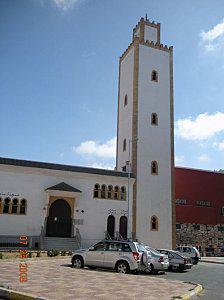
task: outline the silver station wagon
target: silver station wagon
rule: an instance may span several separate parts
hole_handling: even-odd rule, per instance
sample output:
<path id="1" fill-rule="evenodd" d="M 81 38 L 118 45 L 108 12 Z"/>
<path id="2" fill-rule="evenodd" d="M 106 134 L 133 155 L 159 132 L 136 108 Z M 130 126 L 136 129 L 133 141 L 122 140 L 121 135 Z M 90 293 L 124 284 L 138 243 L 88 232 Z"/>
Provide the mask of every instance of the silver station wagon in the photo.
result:
<path id="1" fill-rule="evenodd" d="M 78 250 L 73 253 L 72 262 L 72 266 L 75 268 L 84 268 L 85 265 L 92 269 L 99 268 L 104 268 L 115 269 L 119 273 L 138 273 L 139 270 L 144 269 L 143 264 L 141 260 L 145 249 L 140 243 L 136 242 L 125 241 L 109 240 L 104 240 L 91 247 L 88 249 L 82 249 Z"/>

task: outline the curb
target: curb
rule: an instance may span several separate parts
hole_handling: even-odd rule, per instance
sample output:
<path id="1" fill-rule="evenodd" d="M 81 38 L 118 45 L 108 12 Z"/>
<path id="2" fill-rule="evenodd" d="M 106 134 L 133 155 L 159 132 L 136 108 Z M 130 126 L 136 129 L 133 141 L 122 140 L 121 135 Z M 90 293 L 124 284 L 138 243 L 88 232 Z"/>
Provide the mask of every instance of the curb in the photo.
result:
<path id="1" fill-rule="evenodd" d="M 34 296 L 30 294 L 26 293 L 22 293 L 17 291 L 11 290 L 6 288 L 0 287 L 0 298 L 4 299 L 17 300 L 47 300 L 46 298 Z"/>
<path id="2" fill-rule="evenodd" d="M 207 260 L 209 261 L 205 260 L 201 260 L 199 261 L 203 263 L 207 263 L 220 264 L 224 264 L 224 262 L 215 261 L 211 261 Z"/>
<path id="3" fill-rule="evenodd" d="M 178 300 L 180 299 L 184 300 L 188 300 L 194 296 L 195 296 L 202 292 L 203 288 L 203 286 L 199 284 L 196 284 L 196 287 L 194 289 L 187 293 L 183 295 L 171 298 L 174 300 Z"/>

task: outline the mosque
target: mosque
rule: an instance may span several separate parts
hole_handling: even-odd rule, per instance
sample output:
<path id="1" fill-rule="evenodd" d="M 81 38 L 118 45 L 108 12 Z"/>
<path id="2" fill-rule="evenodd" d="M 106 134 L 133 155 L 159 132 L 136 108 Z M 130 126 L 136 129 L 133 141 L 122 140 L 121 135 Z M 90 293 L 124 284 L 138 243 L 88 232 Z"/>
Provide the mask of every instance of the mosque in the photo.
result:
<path id="1" fill-rule="evenodd" d="M 0 247 L 18 247 L 20 240 L 20 236 L 28 236 L 29 248 L 46 249 L 54 248 L 67 249 L 73 249 L 77 247 L 87 247 L 104 238 L 137 238 L 153 247 L 172 248 L 175 244 L 176 230 L 174 188 L 174 153 L 173 86 L 173 48 L 162 44 L 160 40 L 160 23 L 152 22 L 142 17 L 134 29 L 131 43 L 120 57 L 119 64 L 116 166 L 114 170 L 110 170 L 6 158 L 0 158 Z"/>

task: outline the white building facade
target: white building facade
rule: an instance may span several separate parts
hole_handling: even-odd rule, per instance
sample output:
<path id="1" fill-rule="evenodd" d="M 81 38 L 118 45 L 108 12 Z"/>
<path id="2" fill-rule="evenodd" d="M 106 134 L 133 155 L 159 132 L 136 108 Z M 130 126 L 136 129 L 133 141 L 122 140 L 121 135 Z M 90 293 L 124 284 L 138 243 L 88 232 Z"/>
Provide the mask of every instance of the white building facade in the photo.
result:
<path id="1" fill-rule="evenodd" d="M 0 158 L 0 247 L 17 247 L 21 235 L 29 237 L 29 247 L 48 249 L 56 245 L 59 240 L 64 242 L 64 248 L 88 246 L 104 238 L 136 238 L 154 247 L 162 247 L 171 248 L 175 243 L 175 207 L 173 193 L 173 74 L 172 47 L 160 45 L 160 25 L 142 18 L 133 31 L 133 41 L 121 57 L 119 67 L 117 149 L 116 171 L 20 160 Z"/>

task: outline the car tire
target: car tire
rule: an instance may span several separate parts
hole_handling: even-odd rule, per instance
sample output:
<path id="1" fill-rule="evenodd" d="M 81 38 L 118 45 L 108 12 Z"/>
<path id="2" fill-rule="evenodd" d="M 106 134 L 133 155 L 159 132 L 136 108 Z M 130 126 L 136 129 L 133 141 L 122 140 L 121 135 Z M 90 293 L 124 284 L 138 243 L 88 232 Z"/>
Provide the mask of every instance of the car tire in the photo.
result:
<path id="1" fill-rule="evenodd" d="M 193 258 L 193 264 L 196 265 L 197 265 L 199 260 L 197 256 L 196 258 Z"/>
<path id="2" fill-rule="evenodd" d="M 148 269 L 150 274 L 156 274 L 156 271 L 153 265 L 154 264 L 150 264 Z"/>
<path id="3" fill-rule="evenodd" d="M 180 267 L 178 266 L 171 266 L 171 270 L 174 272 L 176 272 L 180 270 Z"/>
<path id="4" fill-rule="evenodd" d="M 72 260 L 72 267 L 77 268 L 75 269 L 80 269 L 84 268 L 84 262 L 82 257 L 80 256 L 75 256 Z"/>
<path id="5" fill-rule="evenodd" d="M 121 261 L 117 262 L 117 263 L 115 268 L 117 273 L 128 274 L 130 273 L 130 269 L 129 264 L 125 261 Z"/>

